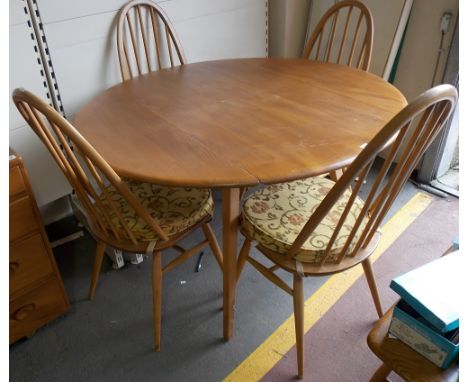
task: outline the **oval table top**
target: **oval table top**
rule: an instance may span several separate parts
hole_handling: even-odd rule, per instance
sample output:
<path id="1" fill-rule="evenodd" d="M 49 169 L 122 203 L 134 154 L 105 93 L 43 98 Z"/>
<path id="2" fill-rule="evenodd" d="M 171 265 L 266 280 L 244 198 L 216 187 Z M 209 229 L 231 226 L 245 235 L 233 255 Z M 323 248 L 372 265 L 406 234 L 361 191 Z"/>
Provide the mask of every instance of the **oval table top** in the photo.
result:
<path id="1" fill-rule="evenodd" d="M 277 59 L 260 58 L 201 62 L 150 73 L 117 85 L 100 94 L 79 111 L 73 124 L 121 176 L 172 186 L 217 187 L 249 186 L 259 183 L 276 183 L 320 174 L 348 165 L 370 139 L 398 112 L 407 104 L 406 99 L 395 87 L 379 77 L 369 73 L 339 65 L 299 59 Z"/>

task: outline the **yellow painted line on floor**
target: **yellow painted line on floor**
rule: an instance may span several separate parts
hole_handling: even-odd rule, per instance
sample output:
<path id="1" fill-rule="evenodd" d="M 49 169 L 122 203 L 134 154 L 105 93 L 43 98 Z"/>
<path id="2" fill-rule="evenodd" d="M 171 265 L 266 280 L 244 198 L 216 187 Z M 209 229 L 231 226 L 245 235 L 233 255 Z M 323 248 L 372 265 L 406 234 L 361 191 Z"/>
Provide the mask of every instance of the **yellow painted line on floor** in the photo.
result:
<path id="1" fill-rule="evenodd" d="M 294 316 L 292 315 L 235 369 L 226 377 L 225 381 L 259 381 L 295 344 Z M 363 273 L 361 265 L 332 276 L 305 302 L 305 316 L 304 329 L 306 333 L 337 301 Z M 431 196 L 418 192 L 412 199 L 389 220 L 382 228 L 382 235 L 378 247 L 371 258 L 372 262 L 376 261 L 428 206 L 432 200 Z M 369 292 L 370 301 L 371 297 Z"/>

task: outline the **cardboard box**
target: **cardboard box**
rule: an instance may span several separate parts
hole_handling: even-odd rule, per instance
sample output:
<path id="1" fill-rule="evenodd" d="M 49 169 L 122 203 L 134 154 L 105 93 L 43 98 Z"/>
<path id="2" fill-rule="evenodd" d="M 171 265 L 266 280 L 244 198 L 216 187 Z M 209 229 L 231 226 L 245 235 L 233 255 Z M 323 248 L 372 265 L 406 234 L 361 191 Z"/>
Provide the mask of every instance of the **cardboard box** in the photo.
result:
<path id="1" fill-rule="evenodd" d="M 399 339 L 410 347 L 441 368 L 448 368 L 455 358 L 457 358 L 459 353 L 458 328 L 442 334 L 407 303 L 403 300 L 399 300 L 401 301 L 394 307 L 392 320 L 389 329 L 389 333 Z"/>

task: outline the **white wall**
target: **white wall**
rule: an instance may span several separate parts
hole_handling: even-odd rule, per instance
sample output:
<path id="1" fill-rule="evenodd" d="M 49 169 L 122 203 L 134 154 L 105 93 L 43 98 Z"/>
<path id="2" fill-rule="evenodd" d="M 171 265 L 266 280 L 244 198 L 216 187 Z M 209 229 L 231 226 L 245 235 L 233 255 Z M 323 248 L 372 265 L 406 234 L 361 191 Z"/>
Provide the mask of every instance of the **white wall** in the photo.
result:
<path id="1" fill-rule="evenodd" d="M 443 42 L 442 52 L 438 69 L 436 75 L 435 85 L 441 82 L 453 33 L 455 26 L 455 22 L 458 12 L 458 0 L 414 0 L 397 72 L 395 79 L 395 84 L 409 100 L 431 87 L 437 59 L 441 37 L 440 26 L 440 18 L 445 11 L 449 11 L 453 13 L 450 29 Z"/>

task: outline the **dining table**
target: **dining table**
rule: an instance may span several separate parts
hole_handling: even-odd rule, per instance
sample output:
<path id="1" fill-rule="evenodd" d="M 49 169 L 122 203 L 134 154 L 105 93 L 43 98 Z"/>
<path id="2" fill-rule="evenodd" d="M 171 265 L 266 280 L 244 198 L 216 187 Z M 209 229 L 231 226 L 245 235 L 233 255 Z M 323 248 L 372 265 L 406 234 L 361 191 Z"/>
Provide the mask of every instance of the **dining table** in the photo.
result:
<path id="1" fill-rule="evenodd" d="M 237 249 L 242 189 L 252 186 L 284 182 L 323 174 L 349 165 L 370 139 L 408 103 L 398 89 L 379 76 L 342 65 L 301 59 L 243 58 L 192 63 L 148 73 L 113 86 L 94 97 L 75 115 L 74 124 L 78 130 L 96 149 L 121 177 L 168 186 L 210 188 L 220 188 L 222 196 L 223 302 L 223 336 L 226 341 L 233 337 L 235 295 L 237 279 Z"/>

